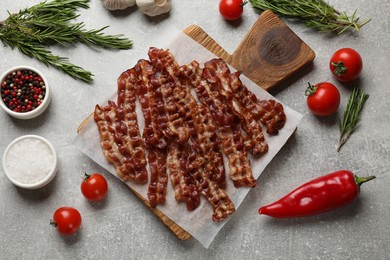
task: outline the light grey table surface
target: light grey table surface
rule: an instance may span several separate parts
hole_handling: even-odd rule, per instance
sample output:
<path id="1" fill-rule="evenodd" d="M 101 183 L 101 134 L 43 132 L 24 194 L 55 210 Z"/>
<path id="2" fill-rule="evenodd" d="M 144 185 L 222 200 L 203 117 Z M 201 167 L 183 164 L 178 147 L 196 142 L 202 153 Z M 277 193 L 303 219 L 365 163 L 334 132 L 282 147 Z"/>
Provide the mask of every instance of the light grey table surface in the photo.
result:
<path id="1" fill-rule="evenodd" d="M 113 34 L 122 33 L 134 41 L 134 47 L 127 51 L 94 50 L 80 45 L 70 49 L 53 48 L 53 52 L 70 57 L 71 61 L 92 71 L 95 75 L 93 85 L 87 85 L 5 47 L 0 47 L 1 71 L 17 65 L 30 65 L 43 71 L 53 89 L 53 99 L 47 111 L 36 119 L 24 121 L 13 119 L 0 110 L 0 156 L 14 138 L 27 134 L 39 134 L 50 140 L 58 152 L 59 168 L 56 178 L 43 189 L 32 191 L 16 188 L 8 180 L 0 168 L 0 259 L 263 259 L 390 259 L 390 188 L 390 104 L 388 96 L 390 92 L 390 0 L 330 1 L 338 9 L 351 13 L 356 9 L 362 18 L 372 17 L 372 21 L 362 28 L 361 33 L 347 33 L 339 36 L 317 33 L 294 22 L 286 21 L 287 25 L 315 51 L 316 57 L 313 63 L 272 91 L 279 100 L 304 115 L 296 133 L 268 166 L 258 180 L 258 186 L 250 191 L 246 199 L 207 250 L 194 239 L 180 241 L 117 179 L 106 172 L 72 145 L 79 124 L 107 94 L 113 92 L 117 76 L 145 54 L 145 49 L 164 27 L 173 25 L 180 30 L 193 23 L 200 25 L 231 54 L 258 16 L 247 4 L 241 22 L 233 25 L 224 21 L 218 13 L 218 0 L 181 1 L 174 0 L 171 13 L 153 20 L 145 16 L 135 8 L 128 11 L 114 14 L 104 9 L 100 0 L 90 2 L 90 9 L 81 11 L 79 20 L 85 22 L 88 29 L 111 25 L 105 32 Z M 274 201 L 301 184 L 313 178 L 340 169 L 348 169 L 359 175 L 376 175 L 377 179 L 363 186 L 359 199 L 343 209 L 310 218 L 277 220 L 257 215 L 258 207 Z M 334 51 L 343 47 L 352 47 L 360 52 L 364 61 L 363 73 L 356 84 L 370 94 L 360 126 L 340 152 L 335 152 L 339 135 L 337 120 L 341 116 L 351 89 L 333 79 L 328 68 L 328 61 Z M 308 80 L 314 83 L 326 80 L 335 83 L 341 92 L 341 104 L 337 114 L 329 118 L 317 118 L 307 110 L 304 92 Z M 62 238 L 48 223 L 56 208 L 65 205 L 75 206 L 82 213 L 83 223 L 79 234 Z M 103 203 L 90 204 L 81 195 L 79 187 L 83 172 L 104 172 L 109 182 L 109 194 Z M 2 0 L 0 20 L 7 18 L 6 10 L 14 12 L 40 1 L 15 0 Z"/>

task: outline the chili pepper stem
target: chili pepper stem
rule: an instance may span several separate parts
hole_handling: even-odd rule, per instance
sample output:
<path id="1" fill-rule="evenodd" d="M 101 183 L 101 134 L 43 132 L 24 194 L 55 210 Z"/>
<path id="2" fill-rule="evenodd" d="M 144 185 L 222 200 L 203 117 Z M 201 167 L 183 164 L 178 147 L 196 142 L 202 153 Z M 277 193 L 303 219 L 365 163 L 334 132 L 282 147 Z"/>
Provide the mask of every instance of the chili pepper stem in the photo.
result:
<path id="1" fill-rule="evenodd" d="M 355 178 L 356 182 L 359 187 L 364 183 L 376 178 L 376 176 L 361 177 L 355 176 Z"/>

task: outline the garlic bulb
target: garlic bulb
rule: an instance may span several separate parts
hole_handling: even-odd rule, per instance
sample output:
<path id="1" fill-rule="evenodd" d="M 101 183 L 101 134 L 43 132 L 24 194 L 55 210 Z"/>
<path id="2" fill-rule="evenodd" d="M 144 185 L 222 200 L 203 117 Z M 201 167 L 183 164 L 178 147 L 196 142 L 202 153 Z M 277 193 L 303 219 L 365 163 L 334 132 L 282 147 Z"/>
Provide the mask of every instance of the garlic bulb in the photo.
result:
<path id="1" fill-rule="evenodd" d="M 103 0 L 103 3 L 105 7 L 109 10 L 123 10 L 127 8 L 135 5 L 136 3 L 136 1 L 134 0 Z"/>
<path id="2" fill-rule="evenodd" d="M 156 16 L 165 13 L 169 12 L 171 8 L 171 0 L 136 0 L 136 3 L 139 9 L 145 14 L 149 16 Z"/>

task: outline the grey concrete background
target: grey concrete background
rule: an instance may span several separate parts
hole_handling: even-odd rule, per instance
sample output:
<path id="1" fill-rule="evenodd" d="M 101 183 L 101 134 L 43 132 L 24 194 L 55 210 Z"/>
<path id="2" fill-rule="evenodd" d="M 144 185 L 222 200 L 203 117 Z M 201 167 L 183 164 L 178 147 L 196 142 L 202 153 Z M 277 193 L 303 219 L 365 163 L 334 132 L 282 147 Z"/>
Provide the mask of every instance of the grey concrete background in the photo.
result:
<path id="1" fill-rule="evenodd" d="M 89 29 L 110 25 L 106 32 L 111 34 L 122 33 L 134 40 L 134 49 L 126 51 L 97 50 L 79 46 L 70 49 L 52 48 L 56 53 L 70 57 L 71 61 L 93 71 L 95 75 L 95 84 L 88 85 L 75 80 L 5 47 L 0 47 L 1 71 L 22 64 L 33 66 L 44 72 L 53 88 L 53 100 L 47 111 L 36 119 L 25 121 L 16 120 L 0 111 L 0 155 L 13 139 L 23 134 L 39 134 L 50 140 L 57 150 L 59 161 L 58 175 L 48 187 L 33 191 L 16 188 L 6 178 L 1 168 L 0 173 L 0 259 L 245 259 L 390 259 L 390 208 L 389 204 L 390 166 L 389 97 L 390 65 L 390 1 L 343 0 L 330 2 L 338 9 L 351 13 L 356 9 L 362 18 L 371 17 L 372 21 L 362 28 L 361 33 L 348 33 L 338 36 L 318 33 L 292 21 L 285 21 L 293 31 L 313 48 L 317 56 L 313 63 L 271 92 L 284 103 L 305 115 L 296 133 L 265 170 L 258 181 L 258 186 L 250 192 L 246 200 L 226 225 L 209 248 L 205 249 L 195 240 L 179 241 L 129 192 L 128 188 L 81 153 L 71 144 L 80 123 L 113 87 L 117 76 L 145 54 L 145 49 L 162 28 L 171 25 L 181 29 L 192 23 L 198 23 L 229 52 L 233 51 L 258 16 L 248 4 L 240 23 L 225 23 L 218 13 L 218 0 L 174 1 L 171 13 L 153 20 L 144 16 L 135 7 L 125 12 L 112 13 L 103 8 L 101 1 L 92 1 L 88 10 L 82 10 L 80 18 Z M 283 220 L 274 220 L 257 214 L 258 207 L 271 202 L 308 180 L 339 169 L 349 169 L 360 175 L 376 175 L 377 179 L 363 186 L 359 199 L 343 209 L 310 218 Z M 340 153 L 335 152 L 339 134 L 337 122 L 347 102 L 352 86 L 341 84 L 333 79 L 328 69 L 328 61 L 333 52 L 342 47 L 352 47 L 360 52 L 364 61 L 363 73 L 356 84 L 371 95 L 364 110 L 361 124 Z M 306 108 L 304 92 L 307 80 L 313 83 L 325 80 L 332 82 L 338 86 L 342 96 L 341 105 L 337 115 L 329 118 L 316 118 Z M 77 235 L 62 238 L 48 223 L 56 208 L 65 205 L 73 206 L 79 209 L 83 217 L 82 228 Z M 110 187 L 108 196 L 104 202 L 93 204 L 86 201 L 81 194 L 79 187 L 83 172 L 105 172 Z M 7 17 L 6 10 L 15 12 L 40 1 L 14 0 L 3 0 L 0 15 L 1 21 Z"/>

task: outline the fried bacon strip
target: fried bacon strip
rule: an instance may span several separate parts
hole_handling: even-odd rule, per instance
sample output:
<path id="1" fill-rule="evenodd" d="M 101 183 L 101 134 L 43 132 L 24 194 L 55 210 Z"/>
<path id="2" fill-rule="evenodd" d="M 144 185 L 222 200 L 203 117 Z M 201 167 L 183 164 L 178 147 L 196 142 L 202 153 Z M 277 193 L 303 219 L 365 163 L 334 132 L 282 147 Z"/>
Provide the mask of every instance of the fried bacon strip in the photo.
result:
<path id="1" fill-rule="evenodd" d="M 156 101 L 158 114 L 157 121 L 165 136 L 174 142 L 182 144 L 188 141 L 189 137 L 188 129 L 184 125 L 183 118 L 179 115 L 175 104 L 175 100 L 172 93 L 175 86 L 175 80 L 170 76 L 165 67 L 160 61 L 160 56 L 163 51 L 156 48 L 151 48 L 148 53 L 150 59 L 155 71 L 151 78 L 151 83 L 154 88 L 154 92 Z"/>
<path id="2" fill-rule="evenodd" d="M 195 116 L 194 114 L 193 123 L 197 131 L 196 134 L 192 136 L 192 147 L 197 149 L 199 154 L 206 159 L 208 164 L 208 168 L 207 172 L 209 175 L 209 179 L 215 182 L 220 188 L 224 189 L 226 186 L 225 167 L 224 169 L 223 156 L 221 150 L 221 141 L 218 136 L 216 132 L 216 127 L 212 120 L 211 115 L 206 106 L 202 104 L 198 106 L 198 112 Z"/>
<path id="3" fill-rule="evenodd" d="M 189 163 L 188 170 L 195 181 L 200 193 L 202 194 L 211 205 L 213 209 L 213 213 L 212 220 L 218 222 L 223 220 L 233 213 L 235 212 L 235 207 L 227 194 L 224 189 L 220 188 L 215 182 L 211 180 L 208 171 L 213 167 L 210 162 L 209 164 L 205 157 L 201 156 L 195 147 L 192 147 L 189 157 Z"/>
<path id="4" fill-rule="evenodd" d="M 158 126 L 155 117 L 157 108 L 156 107 L 154 99 L 154 92 L 149 79 L 154 73 L 154 69 L 152 65 L 148 61 L 144 60 L 140 60 L 134 68 L 135 72 L 138 76 L 139 80 L 135 87 L 136 94 L 140 102 L 144 118 L 144 124 L 143 137 L 145 142 L 147 146 L 154 146 L 163 149 L 167 146 L 167 143 L 162 132 Z"/>
<path id="5" fill-rule="evenodd" d="M 233 94 L 235 100 L 239 100 L 244 107 L 253 114 L 256 120 L 260 120 L 267 128 L 267 133 L 275 136 L 278 132 L 284 125 L 286 121 L 286 117 L 283 106 L 279 103 L 272 99 L 268 100 L 260 100 L 243 84 L 239 78 L 240 74 L 239 72 L 234 72 L 236 73 L 230 74 L 230 82 L 229 86 Z M 224 63 L 222 60 L 220 64 Z"/>
<path id="6" fill-rule="evenodd" d="M 166 149 L 160 149 L 156 147 L 150 146 L 148 149 L 148 157 L 149 167 L 151 174 L 150 181 L 147 194 L 148 196 L 150 207 L 155 208 L 159 204 L 163 204 L 165 203 L 167 183 L 168 182 L 167 169 L 166 165 L 167 163 L 167 153 Z"/>
<path id="7" fill-rule="evenodd" d="M 180 68 L 176 61 L 175 60 L 174 56 L 167 50 L 160 49 L 156 48 L 150 48 L 148 53 L 151 60 L 154 66 L 160 70 L 158 71 L 163 71 L 167 73 L 171 76 L 173 81 L 178 85 L 181 83 L 178 77 Z"/>
<path id="8" fill-rule="evenodd" d="M 136 149 L 139 144 L 139 140 L 137 137 L 131 138 L 128 135 L 129 131 L 127 126 L 124 121 L 124 116 L 123 109 L 116 106 L 114 102 L 109 101 L 107 106 L 101 108 L 98 104 L 95 108 L 94 119 L 97 124 L 101 139 L 101 144 L 104 154 L 108 161 L 114 165 L 116 171 L 121 179 L 126 181 L 128 180 L 132 180 L 138 183 L 147 183 L 147 173 L 140 149 Z"/>
<path id="9" fill-rule="evenodd" d="M 137 74 L 138 82 L 135 88 L 135 92 L 140 102 L 144 117 L 144 128 L 143 137 L 147 146 L 149 167 L 151 175 L 147 194 L 149 201 L 151 207 L 156 207 L 157 204 L 161 204 L 165 203 L 167 182 L 168 180 L 166 168 L 167 147 L 167 143 L 161 130 L 159 127 L 156 116 L 158 109 L 154 90 L 150 79 L 155 73 L 154 69 L 150 62 L 144 60 L 140 60 L 135 67 L 133 72 Z"/>
<path id="10" fill-rule="evenodd" d="M 189 146 L 188 143 L 182 144 L 178 144 L 173 142 L 169 144 L 168 164 L 170 171 L 170 177 L 171 181 L 175 194 L 175 199 L 180 202 L 180 201 L 185 202 L 188 210 L 193 210 L 199 206 L 200 202 L 200 198 L 199 194 L 198 189 L 192 176 L 189 174 L 188 167 Z"/>
<path id="11" fill-rule="evenodd" d="M 127 127 L 127 136 L 123 134 L 123 138 L 128 141 L 127 142 L 130 149 L 132 153 L 132 159 L 134 163 L 134 167 L 136 171 L 139 170 L 146 175 L 145 170 L 146 165 L 145 150 L 144 144 L 141 137 L 138 125 L 136 111 L 135 113 L 136 104 L 135 85 L 137 81 L 136 75 L 133 70 L 128 70 L 121 74 L 117 81 L 118 89 L 118 96 L 117 100 L 118 108 L 118 112 L 117 117 L 122 120 Z"/>
<path id="12" fill-rule="evenodd" d="M 211 115 L 219 131 L 220 137 L 222 141 L 222 146 L 225 153 L 228 158 L 230 171 L 229 175 L 236 187 L 244 186 L 248 186 L 252 187 L 256 186 L 256 182 L 253 177 L 248 157 L 245 149 L 241 132 L 238 126 L 239 122 L 239 118 L 232 112 L 228 104 L 231 101 L 227 100 L 217 89 L 213 89 L 213 84 L 209 84 L 205 78 L 208 74 L 204 74 L 198 63 L 194 60 L 192 63 L 186 66 L 182 66 L 181 71 L 189 77 L 192 85 L 195 89 L 198 97 L 201 102 L 207 106 L 211 113 Z"/>
<path id="13" fill-rule="evenodd" d="M 241 127 L 247 134 L 244 138 L 245 147 L 249 150 L 252 155 L 257 156 L 263 154 L 268 151 L 268 145 L 265 140 L 261 125 L 259 123 L 255 118 L 253 114 L 241 103 L 239 99 L 235 99 L 230 89 L 231 80 L 231 76 L 230 71 L 226 63 L 221 59 L 214 59 L 205 63 L 204 73 L 208 82 L 213 85 L 224 96 L 226 100 L 232 100 L 228 103 L 231 107 L 232 112 L 236 114 L 240 119 Z"/>

